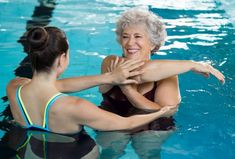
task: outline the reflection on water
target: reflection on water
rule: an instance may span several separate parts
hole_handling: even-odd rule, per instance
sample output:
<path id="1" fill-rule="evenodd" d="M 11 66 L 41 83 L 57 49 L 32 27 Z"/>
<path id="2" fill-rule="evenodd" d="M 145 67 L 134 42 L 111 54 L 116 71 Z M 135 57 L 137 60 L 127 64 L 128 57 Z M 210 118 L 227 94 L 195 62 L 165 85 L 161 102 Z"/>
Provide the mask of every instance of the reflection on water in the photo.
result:
<path id="1" fill-rule="evenodd" d="M 137 5 L 135 6 L 143 5 L 150 6 L 158 8 L 166 9 L 183 10 L 210 10 L 215 9 L 216 3 L 215 5 L 214 0 L 199 1 L 197 0 L 185 0 L 183 1 L 167 0 L 162 1 L 158 0 L 159 1 L 153 0 L 147 0 L 149 1 L 143 0 L 124 0 L 126 1 L 119 0 L 115 0 L 111 1 L 107 0 L 96 0 L 99 2 L 103 2 L 118 5 L 116 6 L 133 5 Z"/>
<path id="2" fill-rule="evenodd" d="M 36 159 L 40 158 L 55 159 L 61 159 L 59 158 L 67 159 L 71 159 L 75 158 L 77 159 L 81 158 L 88 159 L 97 159 L 99 155 L 99 151 L 94 140 L 88 135 L 83 131 L 78 134 L 74 135 L 67 136 L 45 132 L 37 131 L 36 130 L 26 131 L 26 130 L 16 126 L 13 126 L 4 136 L 0 142 L 0 157 L 5 159 L 9 158 L 28 159 Z"/>
<path id="3" fill-rule="evenodd" d="M 129 142 L 137 155 L 138 158 L 143 159 L 160 159 L 161 157 L 161 151 L 163 143 L 174 133 L 174 130 L 164 131 L 160 131 L 148 130 L 150 131 L 145 131 L 133 134 L 126 133 L 122 132 L 97 132 L 96 140 L 97 142 L 101 147 L 101 151 L 100 158 L 103 159 L 117 159 L 124 156 L 125 154 L 125 149 L 127 146 Z"/>
<path id="4" fill-rule="evenodd" d="M 216 0 L 220 3 L 221 3 L 221 9 L 225 9 L 227 14 L 230 16 L 231 22 L 232 20 L 234 27 L 235 25 L 235 9 L 234 11 L 235 5 L 235 1 L 227 0 L 219 0 L 221 1 Z"/>
<path id="5" fill-rule="evenodd" d="M 28 50 L 29 52 L 26 40 L 27 32 L 28 30 L 35 26 L 46 26 L 50 23 L 53 12 L 54 8 L 55 10 L 55 4 L 56 6 L 55 0 L 39 0 L 39 5 L 37 6 L 35 6 L 33 14 L 31 19 L 26 22 L 26 32 L 19 38 L 18 42 L 22 44 L 24 48 L 24 52 L 28 54 Z M 24 77 L 31 78 L 32 76 L 32 72 L 29 57 L 28 55 L 20 62 L 20 66 L 15 70 L 15 75 L 20 77 Z"/>
<path id="6" fill-rule="evenodd" d="M 25 53 L 27 53 L 27 56 L 19 63 L 19 67 L 16 68 L 14 72 L 15 72 L 15 76 L 22 77 L 32 78 L 32 71 L 30 61 L 28 54 L 28 48 L 26 40 L 27 31 L 31 28 L 35 26 L 44 26 L 48 25 L 52 16 L 53 11 L 55 7 L 55 1 L 53 0 L 39 0 L 39 5 L 35 6 L 34 11 L 32 15 L 32 19 L 28 20 L 26 23 L 25 31 L 22 32 L 23 35 L 21 36 L 17 42 L 21 44 L 22 44 Z M 8 121 L 12 119 L 12 114 L 11 114 L 9 105 L 8 104 L 2 112 L 1 111 L 0 117 L 4 118 L 0 122 L 0 127 L 1 129 L 5 129 L 7 126 Z M 8 100 L 6 96 L 5 96 L 0 99 L 2 99 L 5 104 Z M 22 53 L 20 52 L 15 52 L 18 53 Z M 7 122 L 6 123 L 6 124 L 3 123 Z"/>

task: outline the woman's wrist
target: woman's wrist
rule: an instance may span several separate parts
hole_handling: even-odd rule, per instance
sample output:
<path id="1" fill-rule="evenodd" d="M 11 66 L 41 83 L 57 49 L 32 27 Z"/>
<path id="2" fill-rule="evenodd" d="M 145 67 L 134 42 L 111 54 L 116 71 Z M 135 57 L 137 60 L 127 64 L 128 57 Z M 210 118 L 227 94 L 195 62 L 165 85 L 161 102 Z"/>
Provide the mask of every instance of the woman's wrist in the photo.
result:
<path id="1" fill-rule="evenodd" d="M 107 72 L 100 75 L 103 77 L 101 77 L 104 81 L 103 80 L 103 84 L 114 84 L 114 79 L 111 72 Z"/>
<path id="2" fill-rule="evenodd" d="M 190 72 L 191 71 L 195 70 L 195 69 L 197 66 L 197 62 L 193 61 L 194 60 L 190 60 L 188 61 L 189 65 L 188 63 L 189 67 Z"/>
<path id="3" fill-rule="evenodd" d="M 120 88 L 123 94 L 127 95 L 131 93 L 133 89 L 130 85 L 119 85 Z"/>

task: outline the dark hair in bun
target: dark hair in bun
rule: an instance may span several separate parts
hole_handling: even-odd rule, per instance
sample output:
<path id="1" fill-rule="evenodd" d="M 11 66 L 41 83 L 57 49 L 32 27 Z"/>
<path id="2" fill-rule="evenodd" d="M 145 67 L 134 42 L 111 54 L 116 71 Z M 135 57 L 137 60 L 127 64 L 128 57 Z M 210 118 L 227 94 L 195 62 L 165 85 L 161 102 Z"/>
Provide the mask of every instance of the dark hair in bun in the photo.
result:
<path id="1" fill-rule="evenodd" d="M 58 28 L 54 27 L 35 27 L 28 31 L 27 39 L 29 46 L 29 55 L 30 57 L 33 70 L 34 70 L 38 72 L 45 71 L 49 72 L 56 58 L 60 55 L 64 53 L 67 53 L 68 49 L 68 44 L 66 36 L 64 32 Z"/>

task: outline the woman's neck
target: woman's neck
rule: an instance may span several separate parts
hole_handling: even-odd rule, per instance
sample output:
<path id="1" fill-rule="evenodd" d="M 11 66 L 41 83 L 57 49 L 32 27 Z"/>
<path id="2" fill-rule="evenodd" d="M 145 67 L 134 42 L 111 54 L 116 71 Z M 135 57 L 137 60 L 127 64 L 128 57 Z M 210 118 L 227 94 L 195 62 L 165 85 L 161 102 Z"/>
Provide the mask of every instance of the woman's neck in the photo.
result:
<path id="1" fill-rule="evenodd" d="M 57 78 L 56 74 L 52 72 L 51 73 L 43 72 L 39 72 L 41 73 L 34 72 L 33 77 L 31 83 L 33 85 L 40 87 L 48 88 L 52 89 L 56 89 L 57 90 L 55 86 L 55 83 Z"/>

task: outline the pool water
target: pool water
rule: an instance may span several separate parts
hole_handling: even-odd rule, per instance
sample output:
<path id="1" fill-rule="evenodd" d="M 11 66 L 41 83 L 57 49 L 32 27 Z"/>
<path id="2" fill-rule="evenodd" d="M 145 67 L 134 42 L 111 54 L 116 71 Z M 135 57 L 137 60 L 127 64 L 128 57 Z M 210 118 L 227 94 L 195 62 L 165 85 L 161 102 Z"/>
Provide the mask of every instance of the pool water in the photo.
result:
<path id="1" fill-rule="evenodd" d="M 136 137 L 125 134 L 116 134 L 117 140 L 111 138 L 109 133 L 98 133 L 89 128 L 86 128 L 87 133 L 98 143 L 101 158 L 116 158 L 127 159 L 140 158 L 141 154 L 147 158 L 177 159 L 175 158 L 186 159 L 209 159 L 222 158 L 231 159 L 235 158 L 235 84 L 234 80 L 235 76 L 235 36 L 233 11 L 235 7 L 233 2 L 213 0 L 207 0 L 199 1 L 193 0 L 181 1 L 165 0 L 167 1 L 153 0 L 146 1 L 140 0 L 133 1 L 129 0 L 124 1 L 118 0 L 109 1 L 107 0 L 63 0 L 59 1 L 51 0 L 28 1 L 12 0 L 0 0 L 0 53 L 1 57 L 0 64 L 0 96 L 2 100 L 0 103 L 0 113 L 4 110 L 8 103 L 4 100 L 6 95 L 5 89 L 8 81 L 16 76 L 30 76 L 30 72 L 24 66 L 28 63 L 22 62 L 27 56 L 24 52 L 24 47 L 19 41 L 27 28 L 36 25 L 53 25 L 63 29 L 66 33 L 68 37 L 70 45 L 70 65 L 68 69 L 61 77 L 65 77 L 98 74 L 100 73 L 100 66 L 103 58 L 109 55 L 114 54 L 121 55 L 121 50 L 115 39 L 115 21 L 124 10 L 136 6 L 150 7 L 150 10 L 162 16 L 167 27 L 168 37 L 166 44 L 152 59 L 186 59 L 209 62 L 215 67 L 222 71 L 226 77 L 226 82 L 223 86 L 213 77 L 207 79 L 201 76 L 191 72 L 179 76 L 182 101 L 179 110 L 175 116 L 177 129 L 165 138 L 163 142 L 155 143 L 153 139 L 160 139 L 162 134 L 154 134 L 150 132 L 146 134 L 139 134 L 137 138 L 142 139 L 140 143 L 133 139 Z M 86 99 L 98 105 L 102 99 L 98 91 L 97 87 L 88 90 L 72 94 Z M 6 134 L 6 130 L 0 130 L 0 138 L 2 139 Z M 99 143 L 112 140 L 114 140 L 105 146 Z M 0 157 L 1 159 L 3 149 L 0 149 Z"/>

